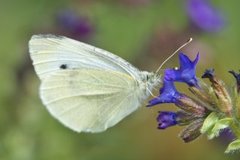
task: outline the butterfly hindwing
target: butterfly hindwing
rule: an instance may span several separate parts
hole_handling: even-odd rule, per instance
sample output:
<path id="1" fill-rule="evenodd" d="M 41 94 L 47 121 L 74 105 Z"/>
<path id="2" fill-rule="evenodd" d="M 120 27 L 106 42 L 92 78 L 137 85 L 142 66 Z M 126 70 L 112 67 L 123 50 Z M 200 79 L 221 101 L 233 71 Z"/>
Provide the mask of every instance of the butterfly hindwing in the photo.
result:
<path id="1" fill-rule="evenodd" d="M 78 132 L 101 132 L 114 125 L 138 108 L 140 104 L 138 95 L 137 82 L 129 75 L 114 71 L 108 71 L 92 69 L 78 69 L 74 70 L 61 70 L 54 73 L 43 80 L 40 88 L 40 92 L 42 100 L 51 114 L 66 126 Z"/>

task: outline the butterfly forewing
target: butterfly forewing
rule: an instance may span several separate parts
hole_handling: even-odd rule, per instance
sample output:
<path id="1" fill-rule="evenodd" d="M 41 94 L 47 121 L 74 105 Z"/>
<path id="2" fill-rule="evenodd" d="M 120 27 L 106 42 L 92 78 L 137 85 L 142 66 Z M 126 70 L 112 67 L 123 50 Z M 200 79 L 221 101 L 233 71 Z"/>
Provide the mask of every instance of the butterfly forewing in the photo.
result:
<path id="1" fill-rule="evenodd" d="M 34 66 L 38 76 L 42 79 L 54 72 L 60 70 L 64 64 L 64 68 L 69 69 L 80 69 L 84 68 L 89 69 L 97 69 L 112 70 L 122 72 L 131 75 L 134 79 L 139 79 L 140 71 L 126 61 L 119 57 L 111 53 L 93 46 L 80 42 L 62 36 L 46 35 L 36 35 L 31 38 L 29 43 L 29 47 Z"/>

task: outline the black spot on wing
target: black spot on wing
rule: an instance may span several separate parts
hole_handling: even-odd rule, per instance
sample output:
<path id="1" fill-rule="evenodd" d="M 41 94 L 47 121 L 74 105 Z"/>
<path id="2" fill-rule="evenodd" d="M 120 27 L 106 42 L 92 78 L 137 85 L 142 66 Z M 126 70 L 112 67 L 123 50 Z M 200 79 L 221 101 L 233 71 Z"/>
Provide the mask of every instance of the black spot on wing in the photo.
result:
<path id="1" fill-rule="evenodd" d="M 60 69 L 67 69 L 68 68 L 66 64 L 62 64 L 61 66 L 60 64 Z"/>

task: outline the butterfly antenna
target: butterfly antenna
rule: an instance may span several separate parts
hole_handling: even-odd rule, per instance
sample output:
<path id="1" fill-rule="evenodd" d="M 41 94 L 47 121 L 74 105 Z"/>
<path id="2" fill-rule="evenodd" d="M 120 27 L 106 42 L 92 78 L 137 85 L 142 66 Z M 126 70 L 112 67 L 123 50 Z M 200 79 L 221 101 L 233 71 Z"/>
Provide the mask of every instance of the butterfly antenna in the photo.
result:
<path id="1" fill-rule="evenodd" d="M 154 95 L 148 87 L 147 89 L 148 91 L 152 97 L 156 98 L 157 96 Z"/>
<path id="2" fill-rule="evenodd" d="M 156 72 L 157 73 L 158 73 L 164 64 L 170 59 L 180 50 L 187 45 L 194 39 L 190 38 L 188 41 L 181 46 L 173 53 L 166 59 L 164 61 L 159 67 Z"/>

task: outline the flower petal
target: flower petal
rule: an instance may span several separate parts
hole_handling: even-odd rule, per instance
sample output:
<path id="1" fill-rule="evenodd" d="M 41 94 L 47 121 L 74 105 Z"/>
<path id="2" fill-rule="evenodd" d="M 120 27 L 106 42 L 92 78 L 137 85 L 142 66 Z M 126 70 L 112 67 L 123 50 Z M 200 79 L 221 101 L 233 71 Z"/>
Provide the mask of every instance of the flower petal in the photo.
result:
<path id="1" fill-rule="evenodd" d="M 159 112 L 159 114 L 157 118 L 158 124 L 158 128 L 160 129 L 164 129 L 168 127 L 176 125 L 177 123 L 176 119 L 177 115 L 175 112 L 164 111 L 160 111 L 162 112 Z"/>
<path id="2" fill-rule="evenodd" d="M 177 102 L 177 100 L 180 96 L 181 95 L 176 89 L 173 83 L 173 81 L 168 81 L 164 79 L 163 83 L 163 87 L 160 90 L 160 95 L 157 97 L 151 100 L 150 100 L 148 105 L 149 107 L 157 104 L 166 103 L 173 103 Z"/>
<path id="3" fill-rule="evenodd" d="M 197 63 L 199 59 L 199 55 L 198 53 L 196 57 L 192 62 L 185 54 L 181 53 L 179 54 L 180 68 L 178 69 L 167 69 L 165 70 L 165 74 L 164 76 L 166 80 L 171 81 L 185 82 L 186 83 L 190 86 L 198 86 L 198 81 L 195 74 L 196 66 Z"/>

